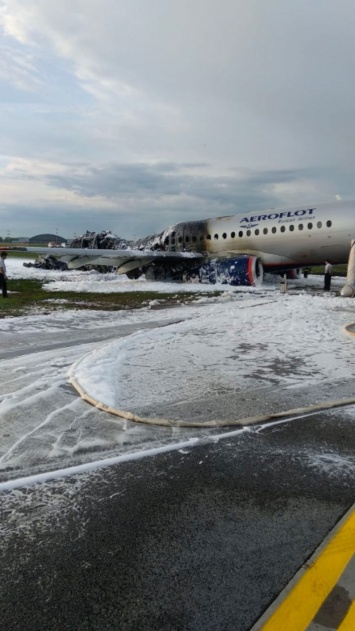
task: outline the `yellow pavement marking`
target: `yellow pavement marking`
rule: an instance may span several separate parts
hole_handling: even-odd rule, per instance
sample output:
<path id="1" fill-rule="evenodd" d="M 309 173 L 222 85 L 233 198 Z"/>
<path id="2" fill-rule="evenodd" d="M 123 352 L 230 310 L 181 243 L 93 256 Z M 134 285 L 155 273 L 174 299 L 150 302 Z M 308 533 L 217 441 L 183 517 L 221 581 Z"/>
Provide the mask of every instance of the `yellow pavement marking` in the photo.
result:
<path id="1" fill-rule="evenodd" d="M 326 546 L 321 552 L 318 557 L 309 562 L 304 573 L 266 623 L 261 627 L 261 631 L 284 631 L 288 629 L 294 631 L 304 631 L 313 619 L 320 607 L 334 587 L 349 561 L 355 552 L 355 509 L 351 513 Z M 343 631 L 355 631 L 355 608 L 353 603 L 339 628 Z"/>
<path id="2" fill-rule="evenodd" d="M 355 602 L 354 600 L 346 616 L 339 627 L 338 626 L 338 631 L 354 631 L 355 627 Z"/>

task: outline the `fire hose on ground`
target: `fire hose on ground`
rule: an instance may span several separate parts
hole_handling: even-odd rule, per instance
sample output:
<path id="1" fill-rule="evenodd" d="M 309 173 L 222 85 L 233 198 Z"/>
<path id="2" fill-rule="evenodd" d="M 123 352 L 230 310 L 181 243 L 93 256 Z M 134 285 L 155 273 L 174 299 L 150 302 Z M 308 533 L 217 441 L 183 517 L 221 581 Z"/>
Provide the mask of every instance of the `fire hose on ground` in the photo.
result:
<path id="1" fill-rule="evenodd" d="M 323 411 L 344 407 L 351 405 L 355 405 L 355 398 L 336 400 L 325 402 L 275 413 L 252 416 L 239 419 L 221 420 L 212 420 L 201 422 L 197 422 L 181 420 L 174 420 L 162 418 L 141 417 L 129 411 L 121 410 L 117 409 L 97 400 L 88 394 L 82 386 L 77 381 L 72 374 L 69 379 L 69 382 L 79 394 L 81 398 L 97 408 L 103 411 L 124 419 L 134 422 L 167 427 L 200 428 L 200 429 L 207 428 L 236 426 L 241 427 L 252 425 L 264 424 L 293 417 L 298 417 L 317 413 Z M 348 334 L 355 336 L 355 324 L 349 324 L 344 327 L 344 331 Z M 354 332 L 350 329 L 354 327 Z"/>

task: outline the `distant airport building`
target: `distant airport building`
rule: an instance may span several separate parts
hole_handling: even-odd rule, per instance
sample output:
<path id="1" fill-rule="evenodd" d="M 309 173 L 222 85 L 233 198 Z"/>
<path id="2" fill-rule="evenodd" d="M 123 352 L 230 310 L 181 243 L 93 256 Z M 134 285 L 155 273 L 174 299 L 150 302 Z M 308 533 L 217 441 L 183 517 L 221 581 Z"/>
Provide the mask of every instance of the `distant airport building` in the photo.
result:
<path id="1" fill-rule="evenodd" d="M 67 239 L 59 235 L 47 233 L 43 234 L 41 234 L 34 236 L 29 239 L 29 242 L 35 244 L 43 244 L 48 247 L 48 243 L 52 243 L 56 245 L 60 245 L 67 242 Z"/>
<path id="2" fill-rule="evenodd" d="M 31 240 L 30 239 L 29 237 L 16 237 L 11 239 L 11 242 L 16 243 L 27 243 Z"/>

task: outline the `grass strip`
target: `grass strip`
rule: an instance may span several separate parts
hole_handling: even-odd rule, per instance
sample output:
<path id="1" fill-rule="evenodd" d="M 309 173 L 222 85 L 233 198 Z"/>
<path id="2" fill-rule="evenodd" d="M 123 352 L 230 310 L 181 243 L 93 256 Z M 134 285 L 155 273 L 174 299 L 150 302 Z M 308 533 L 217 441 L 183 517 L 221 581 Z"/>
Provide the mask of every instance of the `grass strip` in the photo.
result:
<path id="1" fill-rule="evenodd" d="M 10 279 L 8 283 L 9 295 L 8 299 L 2 299 L 0 294 L 0 318 L 26 315 L 36 313 L 50 313 L 55 311 L 76 309 L 83 310 L 94 310 L 113 311 L 144 308 L 148 306 L 151 301 L 159 301 L 151 307 L 158 309 L 192 301 L 197 295 L 189 292 L 177 293 L 141 292 L 103 293 L 96 293 L 65 291 L 50 291 L 50 283 L 45 283 L 39 280 L 29 279 Z M 223 292 L 216 291 L 212 293 L 208 292 L 208 296 L 219 295 Z M 199 299 L 204 294 L 198 294 Z"/>

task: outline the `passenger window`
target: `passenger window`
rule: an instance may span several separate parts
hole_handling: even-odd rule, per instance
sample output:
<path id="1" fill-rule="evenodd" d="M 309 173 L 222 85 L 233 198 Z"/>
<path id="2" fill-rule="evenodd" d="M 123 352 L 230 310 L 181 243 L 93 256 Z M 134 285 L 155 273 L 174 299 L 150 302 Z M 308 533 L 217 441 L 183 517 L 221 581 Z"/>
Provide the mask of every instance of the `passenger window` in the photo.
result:
<path id="1" fill-rule="evenodd" d="M 298 225 L 298 229 L 300 230 L 303 230 L 304 226 L 303 223 L 301 223 Z"/>
<path id="2" fill-rule="evenodd" d="M 190 240 L 188 235 L 187 234 L 185 238 L 186 242 L 190 242 L 188 241 Z"/>
<path id="3" fill-rule="evenodd" d="M 313 228 L 313 224 L 312 223 L 308 223 L 307 227 L 309 228 L 307 229 L 312 229 Z"/>
<path id="4" fill-rule="evenodd" d="M 275 234 L 277 230 L 276 227 L 273 227 L 272 229 L 272 233 Z"/>
<path id="5" fill-rule="evenodd" d="M 322 228 L 322 222 L 317 222 L 317 228 Z"/>
<path id="6" fill-rule="evenodd" d="M 182 243 L 182 238 L 180 235 L 178 238 L 178 242 L 181 243 Z"/>
<path id="7" fill-rule="evenodd" d="M 223 239 L 226 239 L 227 238 L 227 234 L 225 233 L 222 234 Z"/>
<path id="8" fill-rule="evenodd" d="M 214 239 L 218 239 L 219 237 L 220 236 L 216 233 L 214 236 Z"/>
<path id="9" fill-rule="evenodd" d="M 246 233 L 247 236 L 250 236 L 251 234 L 251 230 L 247 230 Z"/>
<path id="10" fill-rule="evenodd" d="M 175 245 L 175 239 L 173 236 L 171 239 L 171 244 L 174 245 Z"/>
<path id="11" fill-rule="evenodd" d="M 231 238 L 233 238 L 234 240 L 235 236 L 235 232 L 232 232 L 231 234 Z"/>
<path id="12" fill-rule="evenodd" d="M 263 232 L 265 235 L 268 234 L 268 228 L 264 228 L 263 231 Z"/>
<path id="13" fill-rule="evenodd" d="M 164 244 L 167 245 L 168 245 L 169 241 L 169 239 L 167 236 L 164 241 Z"/>
<path id="14" fill-rule="evenodd" d="M 238 235 L 239 237 L 243 237 L 243 231 L 239 231 Z"/>
<path id="15" fill-rule="evenodd" d="M 260 232 L 259 229 L 256 229 L 255 231 L 255 235 L 258 236 Z"/>
<path id="16" fill-rule="evenodd" d="M 328 227 L 331 227 L 332 225 L 332 221 L 328 220 L 326 223 L 327 228 Z"/>
<path id="17" fill-rule="evenodd" d="M 290 232 L 291 231 L 294 231 L 294 226 L 292 223 L 289 227 Z"/>
<path id="18" fill-rule="evenodd" d="M 285 232 L 286 229 L 285 226 L 281 226 L 280 230 L 281 232 Z"/>
<path id="19" fill-rule="evenodd" d="M 211 236 L 209 233 L 207 236 L 208 241 L 209 240 L 211 240 Z"/>
<path id="20" fill-rule="evenodd" d="M 197 240 L 197 239 L 195 235 L 192 236 L 192 240 L 195 244 Z"/>

